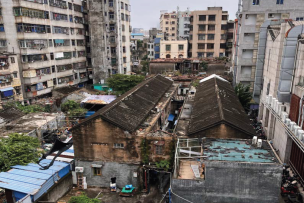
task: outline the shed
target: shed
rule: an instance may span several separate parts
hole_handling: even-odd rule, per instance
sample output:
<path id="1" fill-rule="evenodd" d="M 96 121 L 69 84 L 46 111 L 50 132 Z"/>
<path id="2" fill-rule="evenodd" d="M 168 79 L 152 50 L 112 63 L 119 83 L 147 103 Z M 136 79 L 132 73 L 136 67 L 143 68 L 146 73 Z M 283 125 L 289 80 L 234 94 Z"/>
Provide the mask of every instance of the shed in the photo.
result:
<path id="1" fill-rule="evenodd" d="M 6 172 L 0 172 L 0 187 L 11 192 L 6 192 L 6 197 L 8 201 L 11 199 L 18 201 L 25 197 L 29 195 L 31 197 L 31 201 L 34 202 L 48 192 L 50 188 L 57 184 L 58 181 L 67 175 L 70 171 L 70 164 L 62 162 L 55 161 L 53 165 L 47 170 L 42 170 L 40 165 L 36 164 L 31 163 L 25 166 L 18 165 L 10 167 L 13 168 Z M 52 160 L 41 160 L 41 165 L 48 165 Z"/>

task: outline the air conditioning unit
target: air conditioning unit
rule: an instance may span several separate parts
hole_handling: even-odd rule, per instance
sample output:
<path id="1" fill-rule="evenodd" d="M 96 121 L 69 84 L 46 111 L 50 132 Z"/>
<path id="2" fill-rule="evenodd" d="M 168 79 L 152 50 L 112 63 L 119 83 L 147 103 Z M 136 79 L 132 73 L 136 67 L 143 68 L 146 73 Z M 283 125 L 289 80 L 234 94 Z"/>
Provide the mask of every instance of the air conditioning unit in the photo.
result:
<path id="1" fill-rule="evenodd" d="M 301 130 L 301 127 L 297 125 L 295 125 L 293 131 L 294 135 L 297 136 L 299 130 Z"/>
<path id="2" fill-rule="evenodd" d="M 75 172 L 78 173 L 83 173 L 84 169 L 83 167 L 75 167 Z"/>
<path id="3" fill-rule="evenodd" d="M 268 94 L 265 99 L 265 102 L 268 103 L 269 98 Z"/>
<path id="4" fill-rule="evenodd" d="M 290 124 L 291 120 L 288 118 L 286 118 L 285 123 L 289 128 Z"/>
<path id="5" fill-rule="evenodd" d="M 273 98 L 271 94 L 270 96 L 269 94 L 267 104 L 270 105 L 271 105 L 272 99 Z"/>
<path id="6" fill-rule="evenodd" d="M 290 122 L 289 128 L 293 133 L 294 128 L 296 125 L 296 123 L 292 121 L 293 122 Z"/>
<path id="7" fill-rule="evenodd" d="M 257 146 L 258 148 L 262 148 L 262 139 L 258 139 Z"/>
<path id="8" fill-rule="evenodd" d="M 280 117 L 281 116 L 282 110 L 282 106 L 283 106 L 281 102 L 278 102 L 278 106 L 277 113 Z"/>
<path id="9" fill-rule="evenodd" d="M 249 15 L 247 13 L 245 17 L 247 20 L 249 17 Z"/>
<path id="10" fill-rule="evenodd" d="M 254 136 L 252 140 L 252 144 L 255 145 L 257 144 L 257 136 Z"/>
<path id="11" fill-rule="evenodd" d="M 271 105 L 272 109 L 274 109 L 275 105 L 276 98 L 272 98 Z"/>
<path id="12" fill-rule="evenodd" d="M 301 142 L 303 139 L 304 135 L 304 131 L 303 130 L 299 130 L 298 133 L 298 138 Z"/>

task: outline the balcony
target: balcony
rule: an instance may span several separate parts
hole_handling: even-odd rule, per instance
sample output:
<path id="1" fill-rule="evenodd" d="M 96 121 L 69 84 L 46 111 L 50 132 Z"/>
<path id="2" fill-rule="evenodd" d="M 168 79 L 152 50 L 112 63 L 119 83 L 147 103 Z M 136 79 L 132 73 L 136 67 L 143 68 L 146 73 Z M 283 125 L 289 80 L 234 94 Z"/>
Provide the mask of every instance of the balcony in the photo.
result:
<path id="1" fill-rule="evenodd" d="M 53 87 L 49 87 L 47 88 L 42 90 L 36 91 L 26 92 L 26 97 L 28 98 L 32 98 L 38 96 L 39 96 L 53 92 L 52 91 Z"/>
<path id="2" fill-rule="evenodd" d="M 28 78 L 24 77 L 24 83 L 27 84 L 35 84 L 43 82 L 50 80 L 52 80 L 55 76 L 56 78 L 55 73 L 51 73 L 53 74 L 50 74 L 39 76 Z"/>

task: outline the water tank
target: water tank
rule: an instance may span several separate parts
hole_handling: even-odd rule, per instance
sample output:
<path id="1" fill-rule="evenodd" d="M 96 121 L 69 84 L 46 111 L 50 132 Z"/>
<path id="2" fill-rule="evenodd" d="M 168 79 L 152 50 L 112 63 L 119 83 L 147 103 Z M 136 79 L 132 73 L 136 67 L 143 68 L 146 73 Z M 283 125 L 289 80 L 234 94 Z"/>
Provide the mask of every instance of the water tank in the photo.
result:
<path id="1" fill-rule="evenodd" d="M 257 136 L 254 136 L 252 140 L 252 144 L 255 145 L 257 144 Z"/>
<path id="2" fill-rule="evenodd" d="M 257 146 L 258 148 L 262 148 L 262 139 L 258 139 Z"/>

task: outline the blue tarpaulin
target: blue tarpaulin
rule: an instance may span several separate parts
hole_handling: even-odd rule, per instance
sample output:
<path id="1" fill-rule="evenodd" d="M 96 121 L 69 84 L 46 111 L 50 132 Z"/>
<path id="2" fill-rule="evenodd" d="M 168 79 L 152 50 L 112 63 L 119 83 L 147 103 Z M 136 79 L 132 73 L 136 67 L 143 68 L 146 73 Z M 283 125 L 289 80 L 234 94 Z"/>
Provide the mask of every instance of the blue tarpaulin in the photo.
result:
<path id="1" fill-rule="evenodd" d="M 43 83 L 38 83 L 36 86 L 36 90 L 39 91 L 39 90 L 43 90 Z"/>
<path id="2" fill-rule="evenodd" d="M 2 91 L 2 96 L 5 97 L 13 96 L 14 94 L 13 89 L 15 88 L 10 87 L 8 88 L 0 89 L 1 93 Z"/>
<path id="3" fill-rule="evenodd" d="M 55 39 L 55 41 L 54 39 L 55 43 L 64 43 L 64 40 L 62 39 Z"/>
<path id="4" fill-rule="evenodd" d="M 169 114 L 168 121 L 173 121 L 174 119 L 174 115 L 173 114 Z"/>
<path id="5" fill-rule="evenodd" d="M 85 116 L 85 118 L 87 118 L 96 113 L 94 112 L 96 111 L 88 111 Z"/>

